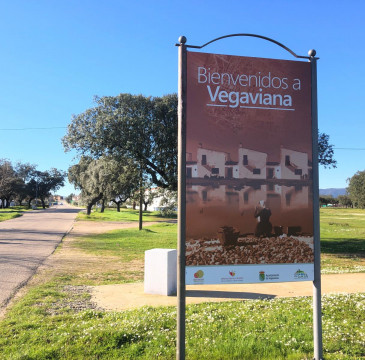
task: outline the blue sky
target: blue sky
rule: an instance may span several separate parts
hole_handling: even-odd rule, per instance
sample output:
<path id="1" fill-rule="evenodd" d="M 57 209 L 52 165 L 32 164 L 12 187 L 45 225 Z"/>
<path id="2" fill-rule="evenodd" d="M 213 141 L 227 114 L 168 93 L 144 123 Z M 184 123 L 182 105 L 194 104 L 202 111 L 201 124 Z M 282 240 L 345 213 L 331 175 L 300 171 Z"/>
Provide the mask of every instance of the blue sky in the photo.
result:
<path id="1" fill-rule="evenodd" d="M 362 0 L 336 1 L 259 1 L 179 1 L 66 0 L 62 1 L 44 0 L 0 0 L 0 139 L 0 158 L 37 164 L 40 171 L 54 167 L 65 170 L 75 161 L 75 153 L 65 154 L 60 140 L 64 134 L 73 114 L 79 114 L 93 105 L 93 96 L 116 95 L 122 92 L 158 96 L 177 91 L 177 49 L 174 45 L 180 35 L 186 35 L 189 44 L 199 45 L 219 36 L 235 33 L 252 33 L 270 37 L 284 44 L 300 55 L 306 55 L 308 50 L 314 48 L 320 58 L 318 63 L 319 129 L 330 135 L 330 141 L 336 148 L 337 169 L 320 169 L 320 188 L 346 187 L 346 179 L 365 167 L 363 159 L 365 152 L 364 133 L 363 87 L 365 72 L 363 63 L 365 30 L 363 23 L 365 4 Z M 244 56 L 293 59 L 289 53 L 269 42 L 250 38 L 234 38 L 215 43 L 203 51 Z M 75 190 L 68 184 L 58 192 L 66 196 Z M 48 128 L 36 130 L 28 128 Z"/>

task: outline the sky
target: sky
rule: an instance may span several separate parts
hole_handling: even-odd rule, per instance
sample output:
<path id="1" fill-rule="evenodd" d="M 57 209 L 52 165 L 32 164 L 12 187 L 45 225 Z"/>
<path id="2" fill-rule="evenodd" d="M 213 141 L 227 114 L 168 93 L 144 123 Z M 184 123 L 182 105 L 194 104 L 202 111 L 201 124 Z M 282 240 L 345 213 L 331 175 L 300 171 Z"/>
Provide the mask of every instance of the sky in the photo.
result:
<path id="1" fill-rule="evenodd" d="M 183 1 L 67 0 L 0 0 L 0 158 L 36 164 L 39 170 L 47 170 L 53 167 L 65 171 L 77 161 L 76 152 L 65 153 L 61 141 L 72 118 L 93 106 L 93 96 L 112 96 L 123 93 L 157 96 L 177 92 L 177 42 L 180 35 L 186 36 L 188 45 L 201 45 L 220 36 L 239 33 L 259 34 L 279 41 L 299 55 L 307 55 L 308 50 L 316 49 L 318 58 L 318 96 L 319 130 L 328 134 L 335 149 L 336 169 L 320 169 L 320 188 L 342 188 L 347 186 L 346 179 L 365 168 L 363 157 L 365 153 L 364 135 L 365 131 L 363 88 L 365 73 L 363 62 L 365 56 L 363 15 L 365 11 L 365 2 L 361 0 L 286 1 L 282 0 Z M 290 54 L 274 44 L 260 39 L 237 37 L 219 41 L 205 48 L 204 52 L 244 56 L 295 60 Z M 76 190 L 68 183 L 57 192 L 66 196 Z"/>

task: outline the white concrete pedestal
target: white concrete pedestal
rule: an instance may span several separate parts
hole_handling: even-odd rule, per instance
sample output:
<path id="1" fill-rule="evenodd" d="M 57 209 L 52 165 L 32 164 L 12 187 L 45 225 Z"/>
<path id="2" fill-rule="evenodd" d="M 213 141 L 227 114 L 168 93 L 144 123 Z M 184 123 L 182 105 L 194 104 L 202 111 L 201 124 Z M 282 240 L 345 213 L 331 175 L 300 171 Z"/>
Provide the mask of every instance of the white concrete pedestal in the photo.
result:
<path id="1" fill-rule="evenodd" d="M 149 294 L 168 295 L 176 295 L 177 289 L 177 250 L 169 249 L 152 249 L 145 252 L 145 262 L 144 285 L 144 292 Z"/>

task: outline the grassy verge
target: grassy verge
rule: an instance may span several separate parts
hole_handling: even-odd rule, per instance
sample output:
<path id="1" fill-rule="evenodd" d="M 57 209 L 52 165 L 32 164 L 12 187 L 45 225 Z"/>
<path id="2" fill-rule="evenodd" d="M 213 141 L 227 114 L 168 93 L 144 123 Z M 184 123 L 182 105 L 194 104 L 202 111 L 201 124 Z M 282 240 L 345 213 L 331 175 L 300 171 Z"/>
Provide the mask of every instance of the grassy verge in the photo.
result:
<path id="1" fill-rule="evenodd" d="M 101 213 L 100 210 L 92 212 L 89 216 L 85 212 L 81 212 L 77 215 L 79 220 L 99 221 L 107 221 L 130 222 L 139 221 L 139 210 L 127 209 L 122 208 L 120 212 L 118 212 L 114 209 L 110 208 L 111 209 L 105 209 L 104 213 Z M 143 221 L 166 221 L 167 219 L 161 216 L 159 212 L 155 211 L 143 211 Z"/>
<path id="2" fill-rule="evenodd" d="M 55 279 L 55 281 L 39 286 L 31 291 L 17 304 L 0 324 L 0 357 L 4 359 L 30 359 L 34 360 L 57 359 L 175 359 L 176 324 L 176 307 L 143 308 L 136 310 L 120 312 L 105 312 L 92 308 L 86 293 L 76 287 L 69 286 L 66 279 Z M 218 359 L 311 359 L 313 354 L 311 297 L 190 305 L 186 312 L 187 359 Z M 323 296 L 323 338 L 325 359 L 359 359 L 365 357 L 365 294 Z"/>
<path id="3" fill-rule="evenodd" d="M 130 229 L 116 230 L 92 236 L 93 237 L 83 237 L 73 243 L 73 246 L 83 250 L 85 252 L 101 256 L 114 256 L 119 257 L 122 261 L 143 260 L 145 251 L 154 248 L 176 248 L 177 228 L 176 224 L 161 223 L 156 225 L 150 226 L 140 231 L 134 228 Z"/>
<path id="4" fill-rule="evenodd" d="M 320 215 L 321 235 L 322 269 L 322 273 L 338 273 L 361 272 L 365 272 L 365 210 L 357 209 L 329 208 L 321 209 Z"/>
<path id="5" fill-rule="evenodd" d="M 5 209 L 0 209 L 0 222 L 22 216 L 24 211 L 28 211 L 29 209 L 24 206 L 17 206 L 13 207 Z"/>

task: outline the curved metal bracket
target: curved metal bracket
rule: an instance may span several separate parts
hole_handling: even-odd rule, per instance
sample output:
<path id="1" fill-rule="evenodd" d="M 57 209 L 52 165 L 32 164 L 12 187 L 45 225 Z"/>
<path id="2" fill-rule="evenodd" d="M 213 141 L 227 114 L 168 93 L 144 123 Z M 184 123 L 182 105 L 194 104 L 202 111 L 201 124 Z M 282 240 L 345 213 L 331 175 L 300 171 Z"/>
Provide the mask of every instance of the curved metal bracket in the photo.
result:
<path id="1" fill-rule="evenodd" d="M 201 49 L 210 44 L 217 41 L 225 38 L 241 36 L 244 37 L 253 37 L 263 39 L 273 43 L 281 47 L 287 51 L 296 58 L 307 59 L 309 60 L 313 58 L 312 56 L 302 56 L 298 55 L 293 51 L 284 45 L 277 41 L 267 37 L 261 35 L 244 33 L 241 33 L 237 34 L 232 34 L 219 37 L 210 41 L 206 43 L 201 46 L 191 45 L 184 45 L 188 48 L 190 48 Z M 176 44 L 176 46 L 180 46 L 180 44 Z"/>

